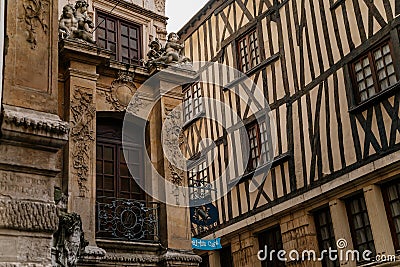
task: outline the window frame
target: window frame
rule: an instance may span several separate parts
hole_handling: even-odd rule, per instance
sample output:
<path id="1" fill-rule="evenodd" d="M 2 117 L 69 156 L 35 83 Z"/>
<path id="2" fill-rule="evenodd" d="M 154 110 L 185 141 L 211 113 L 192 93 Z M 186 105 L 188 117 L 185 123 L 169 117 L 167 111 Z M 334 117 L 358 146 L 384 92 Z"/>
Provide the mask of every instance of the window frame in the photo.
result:
<path id="1" fill-rule="evenodd" d="M 269 141 L 272 137 L 268 135 L 267 126 L 267 120 L 254 120 L 246 125 L 246 136 L 249 141 L 249 157 L 246 168 L 245 166 L 246 173 L 250 173 L 254 171 L 263 166 L 272 160 L 271 150 L 269 145 Z M 249 131 L 255 128 L 256 132 L 257 150 L 257 157 L 253 158 L 251 154 L 252 150 L 252 143 L 250 137 Z M 256 165 L 258 166 L 253 166 L 253 161 L 256 160 Z M 262 131 L 262 127 L 266 127 L 265 128 L 265 131 Z M 263 143 L 263 139 L 262 141 L 263 134 L 265 139 Z M 264 126 L 261 124 L 265 124 Z"/>
<path id="2" fill-rule="evenodd" d="M 107 14 L 108 13 L 101 10 L 96 10 L 96 23 L 100 29 L 100 25 L 104 23 L 103 22 L 107 23 L 108 20 L 113 20 L 115 24 L 115 40 L 116 52 L 112 54 L 116 57 L 113 60 L 120 62 L 124 64 L 128 64 L 136 66 L 141 66 L 141 60 L 143 57 L 143 25 L 117 17 Z M 137 44 L 137 48 L 138 58 L 134 59 L 130 57 L 130 63 L 123 62 L 122 49 L 122 26 L 128 26 L 128 35 L 130 27 L 136 28 L 138 33 Z M 107 47 L 109 42 L 107 36 L 108 28 L 107 30 L 107 24 L 105 25 L 106 33 L 105 41 L 106 43 L 106 49 L 110 50 Z M 97 30 L 95 36 L 98 42 L 99 38 Z M 133 48 L 129 47 L 129 54 Z M 104 17 L 104 22 L 103 20 L 101 17 Z"/>
<path id="3" fill-rule="evenodd" d="M 382 41 L 370 48 L 366 50 L 349 63 L 350 69 L 350 75 L 351 85 L 353 89 L 352 91 L 354 96 L 355 104 L 359 105 L 364 103 L 386 91 L 390 90 L 390 88 L 394 86 L 400 82 L 400 74 L 396 69 L 394 58 L 395 58 L 395 49 L 392 42 L 391 38 L 387 37 Z M 378 76 L 378 73 L 376 65 L 376 60 L 374 54 L 378 49 L 382 49 L 387 43 L 389 46 L 389 53 L 391 57 L 394 70 L 394 74 L 397 81 L 393 84 L 382 90 Z M 375 94 L 367 97 L 365 100 L 361 100 L 361 94 L 359 88 L 356 74 L 355 65 L 360 62 L 367 57 L 368 61 L 371 71 L 371 76 L 373 80 L 372 88 L 374 88 Z M 385 71 L 386 69 L 386 65 L 384 65 Z M 362 80 L 365 81 L 365 79 Z"/>
<path id="4" fill-rule="evenodd" d="M 203 87 L 201 83 L 199 82 L 195 82 L 197 83 L 192 84 L 186 88 L 183 92 L 184 96 L 183 103 L 183 113 L 184 123 L 190 122 L 191 120 L 195 119 L 199 115 L 204 113 L 204 104 L 202 100 L 201 99 L 203 96 Z M 198 105 L 195 105 L 197 101 Z M 187 94 L 190 92 L 190 95 Z"/>
<path id="5" fill-rule="evenodd" d="M 283 245 L 282 234 L 281 230 L 280 225 L 275 225 L 257 234 L 257 238 L 260 250 L 264 250 L 266 245 L 268 248 L 268 252 L 272 250 L 278 251 L 283 250 Z M 264 261 L 260 261 L 262 267 L 281 267 L 286 266 L 285 262 L 281 261 L 277 258 L 277 254 L 275 252 L 274 256 L 273 254 L 274 258 L 272 261 L 269 261 L 269 257 Z M 269 239 L 273 239 L 273 246 L 267 242 L 271 240 Z M 278 235 L 281 238 L 277 239 Z"/>
<path id="6" fill-rule="evenodd" d="M 363 192 L 359 192 L 345 199 L 346 212 L 348 217 L 348 221 L 352 238 L 354 249 L 358 251 L 359 251 L 361 255 L 364 251 L 361 251 L 360 247 L 365 244 L 372 244 L 373 248 L 372 252 L 372 256 L 375 257 L 376 255 L 376 250 L 375 243 L 372 231 L 371 224 L 369 217 L 368 209 L 366 205 L 365 198 Z M 368 227 L 371 234 L 372 240 L 363 243 L 357 244 L 357 240 L 356 231 L 362 229 L 363 229 L 364 232 Z M 365 208 L 366 209 L 360 212 L 359 210 L 357 213 L 353 214 L 351 212 L 350 202 L 354 201 L 358 201 L 358 205 L 360 206 L 360 200 L 362 200 L 364 204 Z M 356 215 L 363 214 L 361 213 L 366 214 L 368 220 L 368 224 L 367 226 L 365 222 L 365 218 L 363 215 L 362 218 L 363 225 L 361 228 L 355 229 L 354 224 L 354 218 Z M 362 263 L 362 260 L 359 262 L 357 263 Z"/>
<path id="7" fill-rule="evenodd" d="M 399 206 L 400 204 L 400 180 L 398 179 L 397 179 L 393 181 L 385 184 L 381 186 L 382 196 L 384 201 L 385 209 L 391 233 L 394 246 L 396 251 L 400 250 L 400 230 L 398 234 L 396 231 L 396 228 L 394 222 L 395 218 L 400 218 L 400 215 L 396 216 L 393 216 L 391 209 L 390 202 L 399 202 Z M 388 189 L 393 186 L 396 186 L 396 188 L 398 195 L 398 199 L 389 201 L 389 198 Z"/>
<path id="8" fill-rule="evenodd" d="M 237 64 L 239 70 L 246 73 L 253 69 L 261 63 L 261 51 L 258 29 L 257 27 L 253 27 L 247 31 L 236 40 L 236 44 Z M 255 43 L 258 45 L 254 48 L 255 52 L 255 58 L 252 58 L 252 51 L 250 38 L 253 34 L 256 38 Z M 243 61 L 243 60 L 241 44 L 244 39 L 247 43 L 246 48 L 246 55 L 245 59 L 247 60 L 245 65 Z M 248 64 L 248 67 L 245 68 L 243 67 Z M 254 60 L 256 61 L 254 65 Z"/>
<path id="9" fill-rule="evenodd" d="M 313 212 L 313 214 L 315 226 L 317 237 L 318 243 L 318 247 L 320 251 L 320 252 L 324 250 L 329 249 L 324 247 L 324 242 L 328 242 L 331 248 L 335 250 L 336 250 L 336 240 L 333 227 L 332 218 L 329 206 L 325 206 L 320 208 Z M 335 267 L 339 267 L 340 263 L 338 259 L 335 260 L 337 261 L 332 261 L 326 257 L 324 257 L 324 258 L 321 262 L 322 266 L 324 267 L 331 266 L 327 264 L 329 263 L 327 262 L 332 262 L 332 263 Z M 322 232 L 321 230 L 323 227 L 328 228 L 329 235 L 329 239 L 323 239 L 322 236 Z M 327 215 L 327 223 L 323 225 L 320 222 L 319 217 L 322 213 L 326 213 Z"/>

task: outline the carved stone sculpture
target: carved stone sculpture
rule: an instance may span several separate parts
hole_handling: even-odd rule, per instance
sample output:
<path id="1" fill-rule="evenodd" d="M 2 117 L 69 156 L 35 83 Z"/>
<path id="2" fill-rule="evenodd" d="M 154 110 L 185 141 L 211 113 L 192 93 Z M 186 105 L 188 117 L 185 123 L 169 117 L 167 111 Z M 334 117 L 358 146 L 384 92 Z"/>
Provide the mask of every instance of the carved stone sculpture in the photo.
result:
<path id="1" fill-rule="evenodd" d="M 79 39 L 91 43 L 95 43 L 92 33 L 94 28 L 94 24 L 92 20 L 87 13 L 87 9 L 88 5 L 85 0 L 77 0 L 75 6 L 68 4 L 63 7 L 63 13 L 60 19 L 59 24 L 59 36 L 60 40 L 69 38 L 74 39 Z"/>
<path id="2" fill-rule="evenodd" d="M 89 244 L 84 238 L 84 234 L 82 228 L 82 224 L 81 219 L 79 215 L 75 213 L 67 213 L 61 212 L 59 223 L 59 228 L 55 235 L 55 241 L 53 249 L 53 266 L 61 267 L 71 267 L 76 266 L 80 256 L 84 253 L 85 247 Z"/>
<path id="3" fill-rule="evenodd" d="M 164 48 L 162 46 L 158 39 L 156 39 L 150 43 L 149 47 L 151 48 L 147 55 L 149 60 L 145 63 L 148 67 L 152 66 L 163 65 L 190 65 L 191 60 L 181 54 L 184 47 L 183 45 L 179 43 L 179 36 L 175 33 L 170 33 L 168 36 L 168 40 Z"/>

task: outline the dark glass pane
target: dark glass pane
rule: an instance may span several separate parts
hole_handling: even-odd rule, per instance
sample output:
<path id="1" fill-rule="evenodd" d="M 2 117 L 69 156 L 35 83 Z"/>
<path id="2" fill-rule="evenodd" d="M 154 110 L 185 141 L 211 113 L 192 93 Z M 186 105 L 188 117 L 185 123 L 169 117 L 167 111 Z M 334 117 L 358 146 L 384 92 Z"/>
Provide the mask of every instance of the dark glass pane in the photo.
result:
<path id="1" fill-rule="evenodd" d="M 138 38 L 137 29 L 134 28 L 130 28 L 130 37 L 133 38 Z"/>
<path id="2" fill-rule="evenodd" d="M 110 160 L 110 161 L 114 160 L 114 149 L 111 147 L 104 147 L 104 160 Z"/>
<path id="3" fill-rule="evenodd" d="M 125 177 L 129 176 L 129 172 L 128 168 L 126 164 L 120 164 L 120 174 L 121 176 L 125 176 Z"/>
<path id="4" fill-rule="evenodd" d="M 109 190 L 114 190 L 114 179 L 113 177 L 105 176 L 104 179 L 104 189 Z"/>
<path id="5" fill-rule="evenodd" d="M 107 20 L 107 29 L 114 31 L 115 29 L 115 22 L 111 20 Z"/>
<path id="6" fill-rule="evenodd" d="M 121 34 L 127 36 L 128 34 L 128 27 L 124 25 L 121 25 Z"/>
<path id="7" fill-rule="evenodd" d="M 99 173 L 103 173 L 103 164 L 102 160 L 97 160 L 96 163 L 96 172 Z"/>
<path id="8" fill-rule="evenodd" d="M 114 164 L 111 162 L 104 162 L 104 174 L 113 175 L 114 173 Z"/>

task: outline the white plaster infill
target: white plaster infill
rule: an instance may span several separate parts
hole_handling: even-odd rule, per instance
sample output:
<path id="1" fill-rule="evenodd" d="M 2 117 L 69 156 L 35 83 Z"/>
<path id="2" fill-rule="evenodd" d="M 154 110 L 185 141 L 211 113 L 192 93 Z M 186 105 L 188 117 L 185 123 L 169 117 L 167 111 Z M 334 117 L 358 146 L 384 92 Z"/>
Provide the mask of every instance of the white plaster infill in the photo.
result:
<path id="1" fill-rule="evenodd" d="M 396 170 L 400 172 L 399 166 L 400 164 L 400 150 L 378 159 L 339 177 L 323 184 L 300 195 L 294 197 L 256 214 L 233 224 L 227 226 L 217 231 L 211 235 L 205 236 L 204 239 L 211 239 L 216 237 L 214 236 L 221 237 L 233 233 L 241 229 L 245 229 L 250 226 L 252 226 L 265 219 L 271 218 L 274 216 L 279 216 L 289 211 L 293 211 L 298 208 L 304 208 L 307 204 L 311 204 L 317 197 L 325 196 L 335 189 L 352 187 L 356 187 L 358 182 L 363 182 L 365 183 L 374 178 L 377 178 L 381 175 L 387 174 L 387 172 Z"/>

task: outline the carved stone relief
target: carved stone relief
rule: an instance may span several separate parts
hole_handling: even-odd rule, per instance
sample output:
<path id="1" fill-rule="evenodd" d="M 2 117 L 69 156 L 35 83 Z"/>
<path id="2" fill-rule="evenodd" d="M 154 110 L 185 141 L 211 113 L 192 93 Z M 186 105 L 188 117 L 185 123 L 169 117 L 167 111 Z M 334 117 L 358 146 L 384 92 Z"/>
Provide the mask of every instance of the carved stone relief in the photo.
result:
<path id="1" fill-rule="evenodd" d="M 62 213 L 60 216 L 59 227 L 57 232 L 55 233 L 54 238 L 55 241 L 53 249 L 53 266 L 58 267 L 71 267 L 76 266 L 80 257 L 84 252 L 85 248 L 88 244 L 84 237 L 82 226 L 82 222 L 80 216 L 75 213 Z"/>
<path id="2" fill-rule="evenodd" d="M 191 60 L 187 57 L 181 54 L 185 46 L 179 43 L 179 36 L 175 33 L 170 33 L 168 36 L 168 40 L 164 48 L 161 44 L 157 38 L 149 44 L 150 49 L 147 55 L 148 61 L 145 63 L 147 67 L 164 65 L 187 66 L 191 66 Z"/>
<path id="3" fill-rule="evenodd" d="M 137 89 L 133 81 L 133 75 L 127 71 L 120 71 L 118 75 L 117 79 L 112 82 L 111 92 L 107 92 L 106 96 L 106 100 L 113 106 L 116 111 L 125 111 Z"/>
<path id="4" fill-rule="evenodd" d="M 91 18 L 87 13 L 88 3 L 84 0 L 77 0 L 74 7 L 72 4 L 67 4 L 63 9 L 62 15 L 59 21 L 59 36 L 60 40 L 66 39 L 68 38 L 82 40 L 89 43 L 96 43 L 93 39 L 93 34 L 94 24 Z"/>
<path id="5" fill-rule="evenodd" d="M 71 139 L 73 143 L 72 151 L 73 157 L 73 167 L 76 171 L 80 193 L 80 196 L 84 196 L 87 191 L 86 183 L 88 179 L 90 162 L 91 159 L 90 154 L 92 144 L 95 140 L 93 127 L 93 121 L 95 117 L 96 111 L 93 101 L 93 95 L 83 91 L 82 89 L 77 89 L 73 98 L 71 106 L 71 111 L 72 115 L 71 122 Z"/>
<path id="6" fill-rule="evenodd" d="M 48 3 L 44 3 L 44 1 L 40 0 L 23 0 L 24 15 L 22 19 L 26 24 L 26 28 L 28 36 L 27 35 L 27 40 L 31 45 L 31 49 L 36 49 L 37 45 L 37 36 L 36 38 L 37 31 L 40 27 L 44 33 L 47 33 L 48 27 L 45 19 L 45 15 L 48 14 Z"/>
<path id="7" fill-rule="evenodd" d="M 157 11 L 161 12 L 165 12 L 165 0 L 155 0 L 155 4 Z"/>

